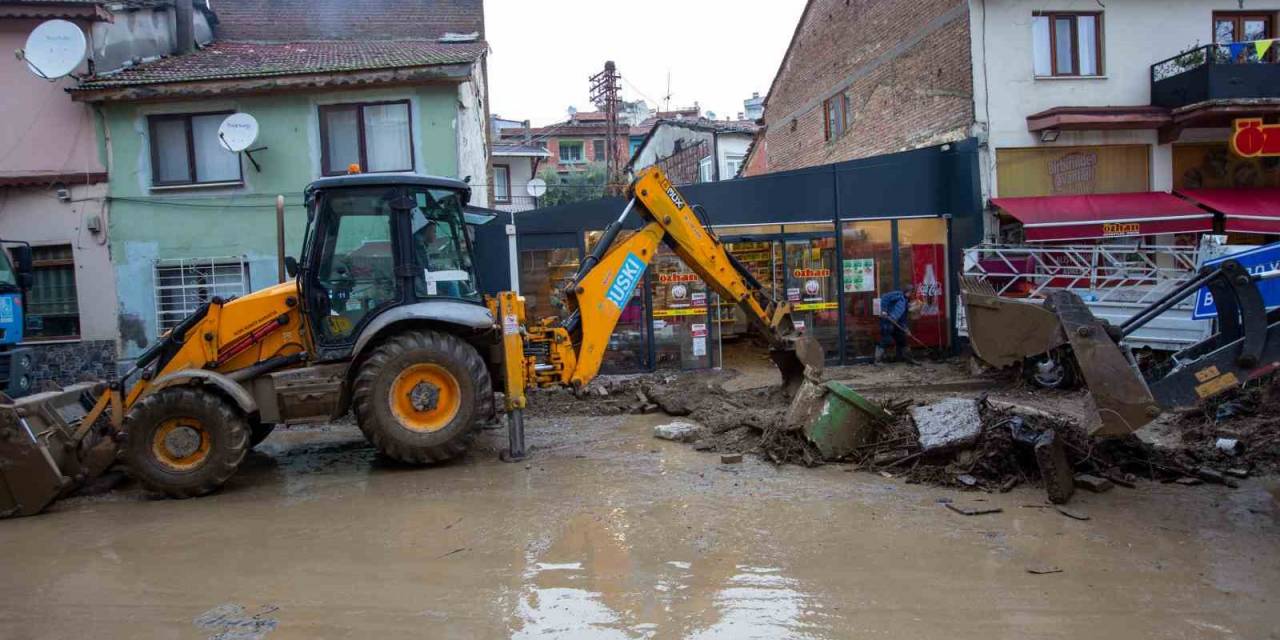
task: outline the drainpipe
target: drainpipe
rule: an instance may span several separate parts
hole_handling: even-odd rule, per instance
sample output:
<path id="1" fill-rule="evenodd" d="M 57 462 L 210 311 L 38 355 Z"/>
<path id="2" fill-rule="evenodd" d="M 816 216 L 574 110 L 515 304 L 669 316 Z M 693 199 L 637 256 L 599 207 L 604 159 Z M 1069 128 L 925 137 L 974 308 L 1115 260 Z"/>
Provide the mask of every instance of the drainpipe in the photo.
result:
<path id="1" fill-rule="evenodd" d="M 174 5 L 175 11 L 175 32 L 174 53 L 180 55 L 193 52 L 195 48 L 194 21 L 194 15 L 193 0 L 176 0 Z"/>

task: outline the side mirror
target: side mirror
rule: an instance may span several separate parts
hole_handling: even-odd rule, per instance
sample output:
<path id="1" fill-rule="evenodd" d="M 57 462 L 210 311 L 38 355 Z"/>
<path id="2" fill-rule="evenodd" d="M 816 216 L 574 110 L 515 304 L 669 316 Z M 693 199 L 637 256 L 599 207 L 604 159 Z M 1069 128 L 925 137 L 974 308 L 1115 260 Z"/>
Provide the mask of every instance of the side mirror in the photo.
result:
<path id="1" fill-rule="evenodd" d="M 30 289 L 33 283 L 33 260 L 31 247 L 27 245 L 17 245 L 12 250 L 12 255 L 14 259 L 17 281 L 20 287 L 24 290 Z"/>
<path id="2" fill-rule="evenodd" d="M 296 258 L 292 256 L 285 256 L 284 261 L 285 268 L 287 275 L 291 278 L 296 278 L 299 271 L 299 264 Z"/>

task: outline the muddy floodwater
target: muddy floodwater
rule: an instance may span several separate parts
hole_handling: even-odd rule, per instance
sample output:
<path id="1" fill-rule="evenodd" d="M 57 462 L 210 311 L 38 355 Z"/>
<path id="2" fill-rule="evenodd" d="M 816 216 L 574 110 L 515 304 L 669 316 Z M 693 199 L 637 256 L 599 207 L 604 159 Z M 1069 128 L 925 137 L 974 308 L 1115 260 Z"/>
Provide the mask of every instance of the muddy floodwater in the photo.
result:
<path id="1" fill-rule="evenodd" d="M 494 452 L 504 432 L 488 431 L 472 457 L 442 468 L 408 469 L 381 461 L 351 426 L 276 432 L 221 494 L 189 501 L 153 500 L 132 491 L 62 501 L 44 516 L 0 522 L 0 638 L 899 638 L 996 639 L 1049 638 L 1280 638 L 1280 490 L 1275 479 L 1248 479 L 1238 490 L 1148 483 L 1099 495 L 1078 493 L 1069 507 L 1089 520 L 1074 520 L 1045 507 L 1041 490 L 1021 487 L 1007 494 L 962 493 L 829 466 L 816 469 L 776 468 L 749 456 L 742 464 L 722 465 L 719 456 L 651 437 L 654 415 L 530 419 L 531 460 L 522 464 L 501 464 Z M 963 505 L 1002 508 L 1000 513 L 966 517 L 943 507 L 944 498 Z"/>

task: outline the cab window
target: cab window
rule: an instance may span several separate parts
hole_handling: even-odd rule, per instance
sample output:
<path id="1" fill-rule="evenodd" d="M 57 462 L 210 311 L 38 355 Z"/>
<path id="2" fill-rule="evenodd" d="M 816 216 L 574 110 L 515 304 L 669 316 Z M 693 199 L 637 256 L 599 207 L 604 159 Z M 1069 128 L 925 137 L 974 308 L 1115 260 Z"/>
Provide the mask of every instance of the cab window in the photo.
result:
<path id="1" fill-rule="evenodd" d="M 470 242 L 466 235 L 460 198 L 457 192 L 439 189 L 427 189 L 414 192 L 415 207 L 410 211 L 411 251 L 415 266 L 415 293 L 418 298 L 457 298 L 471 300 L 479 300 L 470 251 Z"/>

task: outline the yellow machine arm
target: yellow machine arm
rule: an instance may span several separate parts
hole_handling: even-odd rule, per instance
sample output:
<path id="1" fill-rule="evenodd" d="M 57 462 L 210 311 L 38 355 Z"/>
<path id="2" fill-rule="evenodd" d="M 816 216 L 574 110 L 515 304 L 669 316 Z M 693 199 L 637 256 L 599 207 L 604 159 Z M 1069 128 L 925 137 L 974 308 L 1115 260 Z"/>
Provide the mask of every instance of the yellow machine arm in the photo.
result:
<path id="1" fill-rule="evenodd" d="M 774 300 L 743 266 L 739 265 L 657 166 L 646 169 L 628 188 L 629 203 L 617 221 L 609 225 L 594 250 L 582 263 L 572 283 L 564 292 L 571 314 L 562 321 L 551 318 L 527 327 L 522 299 L 514 293 L 502 293 L 491 303 L 496 316 L 503 320 L 507 408 L 509 412 L 524 408 L 526 387 L 567 385 L 580 389 L 598 375 L 610 337 L 660 244 L 665 242 L 718 296 L 735 302 L 770 343 L 771 353 L 789 388 L 801 382 L 805 366 L 822 367 L 822 349 L 811 339 L 798 335 L 791 320 L 791 308 L 788 302 Z M 646 224 L 629 238 L 615 244 L 624 222 L 633 210 L 642 217 Z"/>

